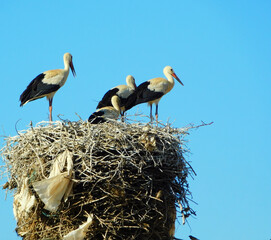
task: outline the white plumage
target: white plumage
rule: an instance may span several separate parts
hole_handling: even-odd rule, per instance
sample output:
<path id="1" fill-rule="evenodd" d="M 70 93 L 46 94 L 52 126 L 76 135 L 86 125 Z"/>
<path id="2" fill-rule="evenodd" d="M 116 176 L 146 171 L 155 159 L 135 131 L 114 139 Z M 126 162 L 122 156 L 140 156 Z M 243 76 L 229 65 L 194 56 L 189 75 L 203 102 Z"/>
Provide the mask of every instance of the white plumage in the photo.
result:
<path id="1" fill-rule="evenodd" d="M 52 121 L 52 104 L 53 98 L 58 89 L 62 87 L 65 83 L 68 77 L 69 73 L 69 68 L 71 68 L 73 75 L 76 76 L 76 75 L 72 60 L 72 55 L 69 53 L 65 53 L 63 57 L 64 63 L 64 69 L 58 69 L 46 71 L 40 74 L 34 79 L 33 79 L 27 87 L 25 91 L 21 94 L 20 99 L 21 103 L 20 106 L 22 106 L 29 102 L 40 98 L 47 97 L 47 98 L 49 102 L 50 121 Z"/>
<path id="2" fill-rule="evenodd" d="M 97 106 L 97 109 L 104 108 L 102 107 L 112 106 L 111 98 L 115 95 L 117 95 L 119 98 L 120 99 L 121 115 L 123 115 L 123 111 L 125 110 L 124 106 L 126 103 L 128 97 L 135 91 L 136 87 L 135 80 L 133 76 L 129 75 L 126 77 L 126 81 L 127 85 L 119 85 L 113 88 L 106 92 L 102 99 Z"/>
<path id="3" fill-rule="evenodd" d="M 132 107 L 141 103 L 146 103 L 147 101 L 149 106 L 150 104 L 150 117 L 152 121 L 152 104 L 156 104 L 156 113 L 155 111 L 156 120 L 158 120 L 158 104 L 162 97 L 163 96 L 169 92 L 174 86 L 174 77 L 180 84 L 184 85 L 183 84 L 170 66 L 166 66 L 163 71 L 163 72 L 167 79 L 163 78 L 160 77 L 151 79 L 139 85 L 134 92 L 127 100 L 125 107 L 125 111 L 129 110 Z"/>
<path id="4" fill-rule="evenodd" d="M 88 120 L 91 124 L 96 124 L 105 122 L 109 119 L 118 119 L 118 118 L 120 114 L 120 100 L 118 96 L 114 95 L 111 99 L 112 106 L 104 107 L 101 108 L 96 110 L 95 112 L 91 114 Z"/>

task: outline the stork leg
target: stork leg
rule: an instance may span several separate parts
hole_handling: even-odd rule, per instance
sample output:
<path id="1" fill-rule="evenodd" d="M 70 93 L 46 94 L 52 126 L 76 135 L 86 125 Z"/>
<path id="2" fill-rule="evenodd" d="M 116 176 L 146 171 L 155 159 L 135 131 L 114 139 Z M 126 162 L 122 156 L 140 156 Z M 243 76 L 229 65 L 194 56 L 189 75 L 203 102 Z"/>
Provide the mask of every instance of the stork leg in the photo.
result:
<path id="1" fill-rule="evenodd" d="M 151 123 L 153 121 L 152 110 L 152 104 L 150 104 L 150 115 Z"/>
<path id="2" fill-rule="evenodd" d="M 157 103 L 156 108 L 155 114 L 156 120 L 157 123 L 158 121 L 158 105 Z"/>
<path id="3" fill-rule="evenodd" d="M 121 121 L 124 122 L 124 112 L 122 110 L 120 114 L 121 116 Z"/>
<path id="4" fill-rule="evenodd" d="M 49 101 L 49 121 L 52 122 L 52 104 L 53 98 L 50 98 Z"/>

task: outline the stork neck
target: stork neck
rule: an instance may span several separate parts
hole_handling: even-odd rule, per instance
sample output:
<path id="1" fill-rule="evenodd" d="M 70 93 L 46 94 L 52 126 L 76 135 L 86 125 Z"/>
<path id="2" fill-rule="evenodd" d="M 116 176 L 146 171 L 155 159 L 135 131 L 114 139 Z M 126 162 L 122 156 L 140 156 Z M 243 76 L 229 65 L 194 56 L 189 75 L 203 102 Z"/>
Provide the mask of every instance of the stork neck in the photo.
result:
<path id="1" fill-rule="evenodd" d="M 112 105 L 120 114 L 120 109 L 119 98 L 117 96 L 113 96 L 111 100 Z"/>
<path id="2" fill-rule="evenodd" d="M 127 82 L 127 86 L 133 89 L 135 89 L 135 85 L 131 82 Z"/>
<path id="3" fill-rule="evenodd" d="M 174 80 L 171 74 L 167 73 L 165 73 L 165 75 L 168 81 L 174 86 Z"/>
<path id="4" fill-rule="evenodd" d="M 131 89 L 135 89 L 135 84 L 133 80 L 131 79 L 127 79 L 126 82 L 128 87 L 133 88 Z"/>
<path id="5" fill-rule="evenodd" d="M 64 70 L 69 73 L 69 67 L 70 69 L 69 62 L 64 60 Z"/>

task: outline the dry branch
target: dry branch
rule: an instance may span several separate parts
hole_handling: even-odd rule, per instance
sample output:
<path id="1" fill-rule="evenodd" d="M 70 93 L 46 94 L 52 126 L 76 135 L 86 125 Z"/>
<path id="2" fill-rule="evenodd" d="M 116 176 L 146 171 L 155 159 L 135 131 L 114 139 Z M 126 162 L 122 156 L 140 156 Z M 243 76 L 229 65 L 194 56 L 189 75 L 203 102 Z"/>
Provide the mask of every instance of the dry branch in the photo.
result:
<path id="1" fill-rule="evenodd" d="M 93 220 L 86 233 L 86 239 L 126 239 L 172 239 L 174 234 L 174 224 L 176 216 L 176 206 L 180 205 L 187 210 L 186 215 L 195 214 L 189 205 L 190 194 L 187 177 L 194 174 L 192 167 L 185 160 L 183 154 L 188 150 L 184 149 L 184 138 L 187 134 L 187 129 L 176 129 L 168 125 L 162 126 L 145 125 L 138 123 L 128 124 L 115 121 L 97 125 L 92 125 L 81 120 L 77 122 L 66 122 L 60 121 L 50 124 L 43 122 L 22 132 L 17 136 L 7 138 L 5 147 L 1 150 L 3 159 L 8 173 L 8 187 L 16 189 L 15 196 L 19 193 L 26 177 L 30 194 L 35 196 L 36 200 L 30 212 L 18 216 L 17 223 L 17 233 L 27 240 L 42 239 L 60 239 L 86 222 L 89 215 L 93 216 Z M 51 212 L 44 209 L 44 205 L 33 187 L 33 183 L 49 177 L 51 168 L 56 158 L 66 150 L 72 153 L 73 169 L 73 192 L 68 198 L 66 202 L 62 200 L 56 212 Z"/>

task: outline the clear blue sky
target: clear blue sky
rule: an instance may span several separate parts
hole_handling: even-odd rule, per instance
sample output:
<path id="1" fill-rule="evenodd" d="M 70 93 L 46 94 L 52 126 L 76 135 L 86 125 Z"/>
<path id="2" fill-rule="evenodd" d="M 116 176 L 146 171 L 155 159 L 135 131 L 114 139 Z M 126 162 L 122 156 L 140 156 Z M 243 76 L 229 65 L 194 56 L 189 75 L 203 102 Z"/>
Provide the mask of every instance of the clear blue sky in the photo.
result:
<path id="1" fill-rule="evenodd" d="M 125 78 L 129 73 L 135 77 L 137 84 L 154 77 L 163 77 L 162 69 L 167 65 L 171 65 L 184 84 L 184 88 L 177 81 L 173 90 L 159 102 L 159 119 L 165 122 L 169 119 L 177 127 L 214 121 L 214 125 L 194 130 L 187 138 L 189 148 L 192 154 L 187 156 L 197 174 L 194 180 L 190 179 L 190 185 L 194 200 L 199 205 L 191 204 L 198 216 L 189 220 L 189 225 L 177 226 L 176 237 L 188 239 L 188 235 L 194 235 L 203 240 L 227 240 L 231 239 L 260 240 L 269 240 L 271 236 L 271 160 L 270 155 L 271 137 L 270 111 L 271 67 L 271 1 L 229 0 L 225 1 L 205 0 L 185 1 L 179 0 L 127 1 L 91 1 L 49 0 L 47 1 L 2 1 L 0 11 L 0 25 L 1 35 L 0 42 L 1 56 L 0 135 L 14 136 L 16 123 L 19 130 L 25 129 L 31 120 L 35 124 L 43 120 L 48 120 L 48 100 L 42 99 L 29 103 L 23 107 L 19 107 L 19 96 L 32 79 L 43 71 L 63 67 L 63 53 L 70 52 L 73 56 L 77 79 L 70 75 L 65 85 L 55 96 L 53 106 L 53 118 L 57 121 L 57 115 L 61 113 L 63 118 L 74 121 L 78 120 L 77 113 L 85 120 L 93 112 L 99 100 L 108 89 L 125 82 Z M 5 192 L 0 190 L 0 219 L 1 239 L 9 240 L 18 239 L 14 230 L 16 226 L 12 210 L 12 199 L 10 195 L 5 201 Z M 150 111 L 144 103 L 129 112 L 139 111 L 147 115 Z M 0 138 L 1 146 L 5 142 Z"/>

